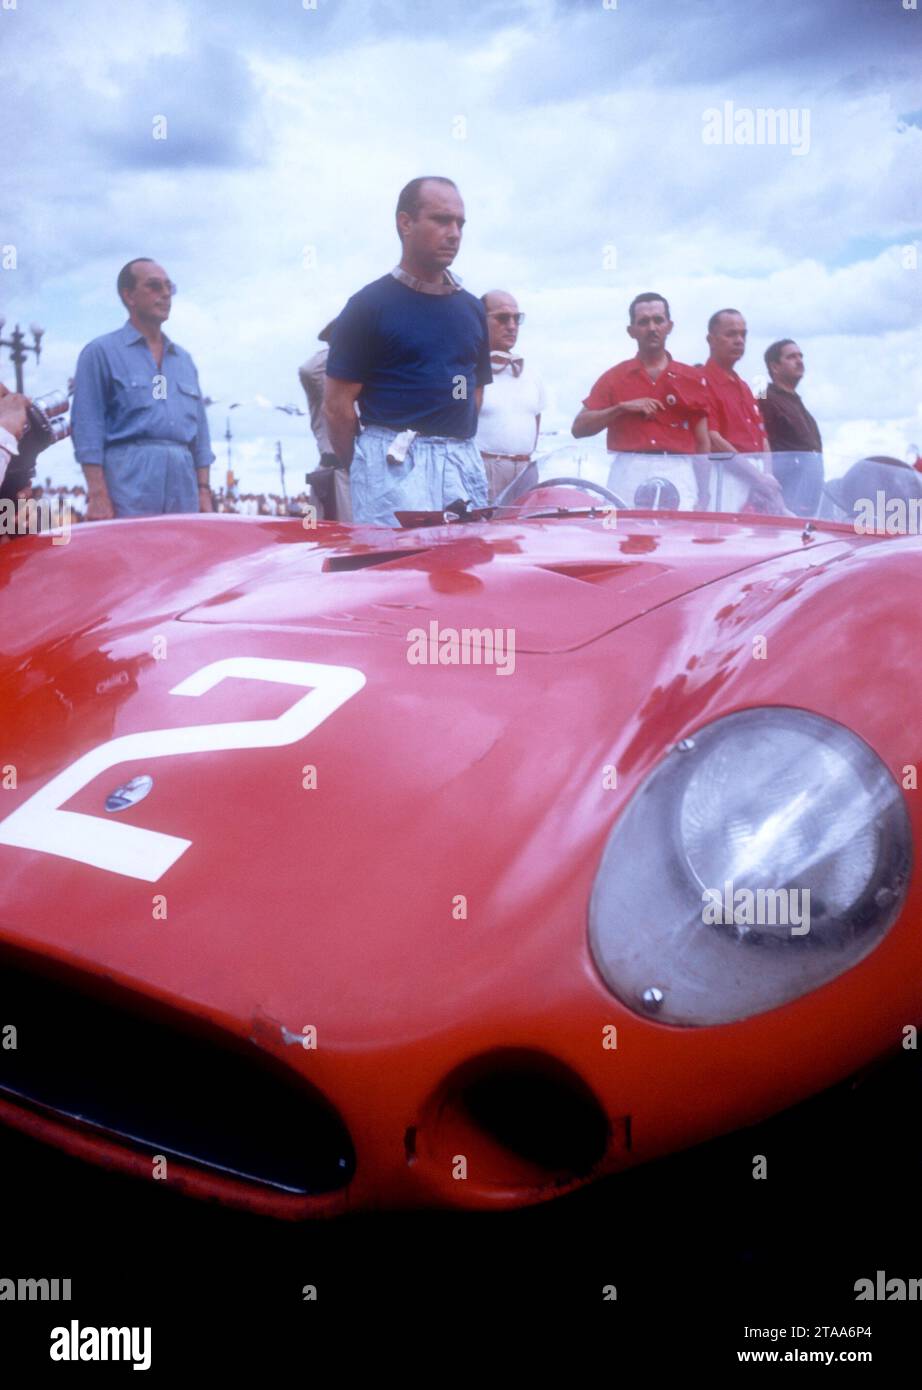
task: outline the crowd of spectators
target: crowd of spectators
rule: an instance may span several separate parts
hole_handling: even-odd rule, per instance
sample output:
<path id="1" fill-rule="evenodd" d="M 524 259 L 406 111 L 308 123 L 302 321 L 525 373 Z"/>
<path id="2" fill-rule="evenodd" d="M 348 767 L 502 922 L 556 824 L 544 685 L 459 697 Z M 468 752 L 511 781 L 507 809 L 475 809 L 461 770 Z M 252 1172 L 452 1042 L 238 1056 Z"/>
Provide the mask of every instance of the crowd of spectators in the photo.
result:
<path id="1" fill-rule="evenodd" d="M 223 487 L 213 493 L 214 511 L 221 513 L 284 517 L 303 517 L 312 504 L 310 495 L 306 490 L 294 497 L 284 497 L 276 493 L 227 491 Z M 69 511 L 71 524 L 86 520 L 87 490 L 84 486 L 53 485 L 49 477 L 43 485 L 33 485 L 30 491 L 31 498 L 36 501 L 55 499 L 58 513 L 66 505 Z"/>

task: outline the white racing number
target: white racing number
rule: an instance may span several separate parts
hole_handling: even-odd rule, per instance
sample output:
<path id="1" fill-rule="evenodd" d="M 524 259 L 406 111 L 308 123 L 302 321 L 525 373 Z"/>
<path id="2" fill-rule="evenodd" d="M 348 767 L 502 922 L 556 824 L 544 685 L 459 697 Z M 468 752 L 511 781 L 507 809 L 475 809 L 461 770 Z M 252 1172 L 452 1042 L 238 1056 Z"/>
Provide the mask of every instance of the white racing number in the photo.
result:
<path id="1" fill-rule="evenodd" d="M 48 782 L 0 822 L 0 843 L 56 855 L 116 873 L 155 883 L 191 845 L 190 840 L 88 814 L 61 810 L 62 805 L 104 771 L 127 761 L 211 751 L 284 746 L 302 740 L 365 685 L 365 676 L 355 668 L 282 659 L 234 657 L 208 664 L 173 687 L 170 694 L 197 698 L 227 678 L 250 679 L 312 688 L 277 718 L 145 731 L 118 737 L 90 750 Z"/>

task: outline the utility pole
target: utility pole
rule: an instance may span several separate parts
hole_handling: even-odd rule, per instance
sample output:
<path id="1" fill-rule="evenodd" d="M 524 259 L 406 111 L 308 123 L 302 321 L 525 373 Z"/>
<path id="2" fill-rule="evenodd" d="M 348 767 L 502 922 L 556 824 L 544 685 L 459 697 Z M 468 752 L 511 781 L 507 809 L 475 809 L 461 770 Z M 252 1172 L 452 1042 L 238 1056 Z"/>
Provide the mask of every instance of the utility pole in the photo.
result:
<path id="1" fill-rule="evenodd" d="M 32 344 L 27 344 L 25 335 L 17 323 L 9 339 L 0 338 L 0 349 L 7 347 L 11 348 L 10 356 L 15 368 L 17 394 L 24 394 L 24 382 L 23 367 L 27 359 L 27 353 L 35 352 L 36 364 L 40 358 L 41 342 L 45 330 L 33 323 L 29 328 L 34 340 Z M 1 333 L 6 321 L 4 317 L 0 316 L 0 331 Z"/>
<path id="2" fill-rule="evenodd" d="M 282 495 L 287 506 L 288 501 L 281 441 L 277 441 L 276 446 L 276 458 L 280 468 L 281 477 Z M 296 406 L 288 404 L 289 405 L 274 406 L 274 408 L 288 415 L 295 415 L 300 416 L 306 413 Z"/>
<path id="3" fill-rule="evenodd" d="M 234 477 L 232 465 L 232 436 L 230 416 L 230 411 L 239 407 L 242 403 L 230 403 L 227 409 L 225 438 L 227 447 L 227 458 L 226 487 L 228 495 L 236 495 L 236 481 Z"/>
<path id="4" fill-rule="evenodd" d="M 276 441 L 276 459 L 279 465 L 281 478 L 282 495 L 287 505 L 287 494 L 285 476 L 285 470 L 283 458 L 281 441 Z"/>

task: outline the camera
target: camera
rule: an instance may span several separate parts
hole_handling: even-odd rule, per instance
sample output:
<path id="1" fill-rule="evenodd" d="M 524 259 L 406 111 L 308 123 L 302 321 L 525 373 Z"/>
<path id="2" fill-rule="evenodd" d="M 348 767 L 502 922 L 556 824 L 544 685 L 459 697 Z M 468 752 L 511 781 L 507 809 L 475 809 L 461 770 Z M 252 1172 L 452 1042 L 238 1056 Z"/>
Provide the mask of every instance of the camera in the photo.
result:
<path id="1" fill-rule="evenodd" d="M 71 431 L 70 419 L 66 417 L 71 402 L 66 391 L 58 390 L 32 400 L 27 409 L 27 425 L 19 441 L 18 454 L 11 459 L 0 489 L 0 496 L 15 500 L 21 490 L 28 487 L 35 472 L 35 466 L 38 455 L 53 444 L 67 437 Z"/>

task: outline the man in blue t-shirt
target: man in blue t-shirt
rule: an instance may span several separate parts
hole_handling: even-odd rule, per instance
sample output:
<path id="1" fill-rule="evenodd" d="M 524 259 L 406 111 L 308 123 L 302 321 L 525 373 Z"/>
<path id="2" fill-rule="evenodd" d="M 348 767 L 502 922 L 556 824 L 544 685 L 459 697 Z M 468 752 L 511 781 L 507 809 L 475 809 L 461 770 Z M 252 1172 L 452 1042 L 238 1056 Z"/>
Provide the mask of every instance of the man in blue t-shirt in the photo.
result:
<path id="1" fill-rule="evenodd" d="M 488 503 L 484 466 L 474 440 L 483 387 L 492 381 L 488 330 L 483 303 L 464 289 L 448 269 L 460 248 L 465 208 L 454 182 L 443 177 L 414 178 L 400 193 L 395 219 L 403 250 L 399 266 L 352 296 L 338 317 L 327 363 L 324 412 L 334 453 L 341 464 L 351 464 L 353 520 L 395 526 L 397 510 L 441 510 L 461 498 L 478 507 Z M 355 402 L 360 411 L 361 431 L 356 435 Z"/>

